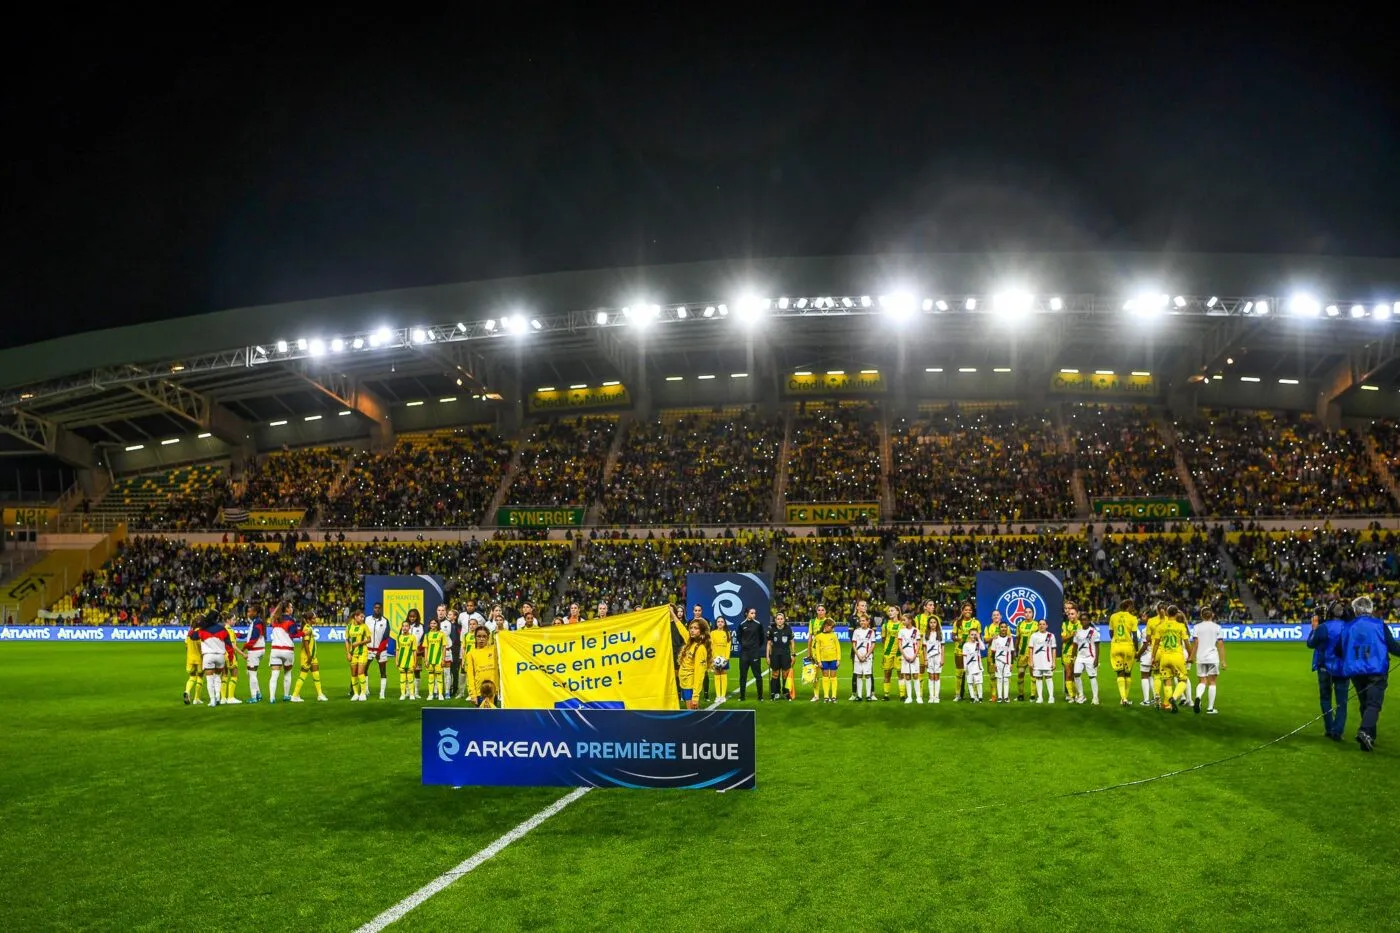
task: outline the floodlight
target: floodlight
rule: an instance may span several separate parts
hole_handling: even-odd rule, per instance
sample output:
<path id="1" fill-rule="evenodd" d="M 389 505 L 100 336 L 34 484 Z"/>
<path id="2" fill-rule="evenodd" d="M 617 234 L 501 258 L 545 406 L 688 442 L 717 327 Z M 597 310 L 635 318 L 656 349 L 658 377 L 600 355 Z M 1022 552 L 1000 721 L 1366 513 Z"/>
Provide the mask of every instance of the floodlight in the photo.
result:
<path id="1" fill-rule="evenodd" d="M 325 350 L 325 344 L 323 340 L 319 338 L 314 338 L 309 341 L 308 348 L 310 355 L 315 356 L 320 356 L 324 354 Z"/>
<path id="2" fill-rule="evenodd" d="M 922 306 L 921 306 L 923 311 L 928 312 L 933 309 L 933 300 L 929 298 L 923 299 Z"/>
<path id="3" fill-rule="evenodd" d="M 677 315 L 678 319 L 685 320 L 688 316 L 688 311 L 685 306 L 681 306 L 677 308 Z"/>
<path id="4" fill-rule="evenodd" d="M 718 307 L 718 313 L 720 317 L 727 317 L 729 313 L 729 310 L 726 304 L 720 304 Z"/>
<path id="5" fill-rule="evenodd" d="M 1061 311 L 1063 308 L 1063 302 L 1062 298 L 1058 296 L 1053 296 L 1049 302 L 1049 306 L 1052 311 Z"/>
<path id="6" fill-rule="evenodd" d="M 427 332 L 422 328 L 416 328 L 412 330 L 411 338 L 414 343 L 422 343 L 427 341 Z"/>
<path id="7" fill-rule="evenodd" d="M 967 311 L 975 311 L 977 307 L 977 302 L 976 298 L 970 297 L 966 299 L 964 306 Z"/>
<path id="8" fill-rule="evenodd" d="M 906 292 L 897 292 L 889 296 L 882 296 L 882 304 L 888 314 L 897 319 L 905 319 L 914 313 L 916 306 L 916 300 L 912 295 Z"/>
<path id="9" fill-rule="evenodd" d="M 288 343 L 284 340 L 279 340 L 276 345 L 277 353 L 288 353 Z"/>
<path id="10" fill-rule="evenodd" d="M 1260 299 L 1255 304 L 1255 313 L 1263 315 L 1270 313 L 1271 308 L 1269 302 L 1265 299 Z"/>
<path id="11" fill-rule="evenodd" d="M 526 325 L 525 318 L 521 315 L 517 314 L 510 317 L 510 325 L 513 330 L 518 331 L 523 331 Z"/>
<path id="12" fill-rule="evenodd" d="M 737 319 L 747 324 L 754 324 L 759 316 L 760 304 L 757 300 L 745 295 L 735 302 L 735 313 Z"/>
<path id="13" fill-rule="evenodd" d="M 459 332 L 465 333 L 467 328 L 464 322 L 458 322 L 457 327 Z"/>
<path id="14" fill-rule="evenodd" d="M 1174 296 L 1173 303 L 1177 309 L 1185 307 L 1187 303 L 1185 297 L 1180 295 Z"/>
<path id="15" fill-rule="evenodd" d="M 842 305 L 846 308 L 851 308 L 855 305 L 851 298 L 847 297 L 843 297 L 841 300 Z"/>
<path id="16" fill-rule="evenodd" d="M 484 323 L 483 328 L 489 333 L 494 332 L 497 325 L 496 319 L 487 319 Z"/>
<path id="17" fill-rule="evenodd" d="M 1306 293 L 1295 293 L 1289 299 L 1288 308 L 1291 313 L 1299 316 L 1316 317 L 1321 313 L 1321 305 L 1315 297 Z"/>
<path id="18" fill-rule="evenodd" d="M 714 316 L 715 312 L 714 306 L 707 306 L 703 312 L 703 317 L 710 318 Z"/>
<path id="19" fill-rule="evenodd" d="M 364 338 L 359 337 L 355 337 L 352 342 L 352 348 L 355 350 L 359 350 L 363 349 L 365 342 Z"/>
<path id="20" fill-rule="evenodd" d="M 1217 305 L 1219 300 L 1217 296 L 1211 296 L 1206 303 L 1206 308 L 1213 309 Z"/>
<path id="21" fill-rule="evenodd" d="M 796 307 L 799 309 L 805 309 L 808 304 L 808 299 L 804 297 L 799 299 L 796 303 Z"/>
<path id="22" fill-rule="evenodd" d="M 1359 304 L 1353 304 L 1350 309 L 1350 316 L 1355 319 L 1363 317 L 1365 314 L 1365 307 Z"/>
<path id="23" fill-rule="evenodd" d="M 1340 314 L 1340 310 L 1338 306 L 1334 304 L 1327 305 L 1326 312 L 1327 316 L 1332 317 L 1336 317 Z"/>
<path id="24" fill-rule="evenodd" d="M 996 294 L 993 298 L 992 306 L 995 313 L 1005 318 L 1022 318 L 1032 311 L 1034 299 L 1031 294 L 1019 291 L 1009 291 Z"/>
<path id="25" fill-rule="evenodd" d="M 947 302 L 940 299 L 935 304 L 938 311 L 943 312 L 948 311 L 949 307 Z"/>
<path id="26" fill-rule="evenodd" d="M 306 351 L 308 347 L 308 342 L 306 338 L 299 338 L 296 343 L 297 349 L 300 351 Z"/>
<path id="27" fill-rule="evenodd" d="M 536 330 L 542 330 L 542 323 L 537 319 L 532 319 L 530 322 L 531 327 Z"/>
<path id="28" fill-rule="evenodd" d="M 784 310 L 788 309 L 789 305 L 789 300 L 786 296 L 778 298 L 778 307 Z"/>
<path id="29" fill-rule="evenodd" d="M 872 304 L 872 299 L 868 295 L 864 295 L 859 298 L 862 308 L 870 308 Z"/>
<path id="30" fill-rule="evenodd" d="M 1386 303 L 1376 304 L 1372 311 L 1373 318 L 1380 320 L 1385 320 L 1390 318 L 1392 313 L 1392 306 Z"/>

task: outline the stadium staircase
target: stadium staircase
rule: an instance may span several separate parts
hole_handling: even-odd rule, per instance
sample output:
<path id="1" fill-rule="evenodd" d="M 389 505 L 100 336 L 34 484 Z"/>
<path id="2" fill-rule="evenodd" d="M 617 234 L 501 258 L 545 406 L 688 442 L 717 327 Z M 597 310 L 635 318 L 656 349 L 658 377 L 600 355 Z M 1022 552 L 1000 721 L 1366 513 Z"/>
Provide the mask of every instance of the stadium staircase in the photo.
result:
<path id="1" fill-rule="evenodd" d="M 879 421 L 880 439 L 880 510 L 882 518 L 888 521 L 894 516 L 895 503 L 891 480 L 892 470 L 892 449 L 888 411 L 884 410 Z"/>
<path id="2" fill-rule="evenodd" d="M 895 539 L 892 535 L 885 545 L 883 552 L 883 563 L 885 574 L 885 590 L 884 597 L 887 605 L 899 605 L 897 579 L 897 563 L 895 557 Z"/>
<path id="3" fill-rule="evenodd" d="M 784 523 L 786 519 L 785 508 L 785 493 L 788 477 L 788 467 L 794 411 L 790 405 L 784 414 L 783 438 L 780 451 L 778 467 L 778 473 L 775 485 L 773 507 L 773 521 L 777 523 Z"/>
<path id="4" fill-rule="evenodd" d="M 605 460 L 600 486 L 600 496 L 589 503 L 585 518 L 585 523 L 591 525 L 599 524 L 602 516 L 603 500 L 619 460 L 629 427 L 634 419 L 633 412 L 623 412 L 617 420 L 615 426 L 615 432 Z"/>
<path id="5" fill-rule="evenodd" d="M 525 423 L 512 442 L 512 454 L 499 486 L 489 503 L 480 523 L 483 528 L 496 527 L 496 516 L 499 509 L 506 504 L 506 499 L 514 479 L 520 468 L 525 440 L 533 428 L 533 422 Z"/>
<path id="6" fill-rule="evenodd" d="M 1240 601 L 1246 608 L 1254 619 L 1266 619 L 1265 611 L 1247 583 L 1239 572 L 1226 547 L 1222 543 L 1217 550 L 1224 566 L 1231 579 L 1236 581 L 1239 591 Z"/>
<path id="7" fill-rule="evenodd" d="M 559 576 L 556 585 L 555 603 L 561 615 L 567 613 L 568 601 L 568 593 L 571 582 L 577 572 L 580 554 L 580 542 L 576 540 L 571 549 L 569 562 Z"/>
<path id="8" fill-rule="evenodd" d="M 1154 416 L 1158 430 L 1172 448 L 1176 473 L 1186 491 L 1194 515 L 1201 516 L 1205 514 L 1204 504 L 1179 447 L 1179 438 L 1171 424 L 1162 418 Z"/>
<path id="9" fill-rule="evenodd" d="M 1394 475 L 1389 468 L 1376 443 L 1373 436 L 1366 434 L 1365 439 L 1365 444 L 1370 463 L 1374 472 L 1381 480 L 1389 492 L 1394 502 L 1400 505 L 1400 488 L 1397 487 Z"/>

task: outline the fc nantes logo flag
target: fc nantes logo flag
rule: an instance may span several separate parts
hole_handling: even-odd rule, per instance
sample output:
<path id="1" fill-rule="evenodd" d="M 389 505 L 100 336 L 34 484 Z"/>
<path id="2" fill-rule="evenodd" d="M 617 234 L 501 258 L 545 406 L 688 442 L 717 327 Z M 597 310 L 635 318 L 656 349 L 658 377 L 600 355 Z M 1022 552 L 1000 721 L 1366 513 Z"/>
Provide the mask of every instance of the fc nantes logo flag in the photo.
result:
<path id="1" fill-rule="evenodd" d="M 554 626 L 497 633 L 497 641 L 501 674 L 501 701 L 508 708 L 557 709 L 631 709 L 676 710 L 678 702 L 670 607 L 662 606 L 567 626 Z"/>

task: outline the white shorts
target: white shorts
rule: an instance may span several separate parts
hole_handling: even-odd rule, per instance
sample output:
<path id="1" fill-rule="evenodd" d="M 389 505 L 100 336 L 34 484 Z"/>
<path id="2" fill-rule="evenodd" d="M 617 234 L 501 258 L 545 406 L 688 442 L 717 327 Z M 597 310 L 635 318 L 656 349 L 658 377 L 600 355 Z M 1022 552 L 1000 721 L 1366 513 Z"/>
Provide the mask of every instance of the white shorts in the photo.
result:
<path id="1" fill-rule="evenodd" d="M 1012 675 L 1014 666 L 1013 662 L 996 662 L 995 668 L 997 678 L 1008 678 Z"/>
<path id="2" fill-rule="evenodd" d="M 390 660 L 390 655 L 387 649 L 383 650 L 370 650 L 367 656 L 368 660 L 384 663 Z"/>
<path id="3" fill-rule="evenodd" d="M 1209 676 L 1216 676 L 1219 672 L 1219 666 L 1218 662 L 1197 662 L 1195 666 L 1198 678 Z"/>
<path id="4" fill-rule="evenodd" d="M 296 661 L 294 648 L 273 648 L 270 653 L 269 661 L 271 666 L 290 668 L 294 666 Z"/>
<path id="5" fill-rule="evenodd" d="M 1097 671 L 1097 664 L 1091 659 L 1084 656 L 1075 658 L 1073 671 L 1075 676 L 1081 675 L 1087 673 L 1091 678 L 1096 677 Z"/>
<path id="6" fill-rule="evenodd" d="M 943 659 L 940 655 L 926 658 L 925 668 L 926 672 L 933 676 L 940 676 L 943 665 Z"/>
<path id="7" fill-rule="evenodd" d="M 1032 675 L 1035 678 L 1048 678 L 1053 677 L 1054 669 L 1045 667 L 1038 666 L 1033 668 Z"/>
<path id="8" fill-rule="evenodd" d="M 210 654 L 206 654 L 202 656 L 202 667 L 205 672 L 211 671 L 222 670 L 225 666 L 225 654 L 214 655 Z"/>
<path id="9" fill-rule="evenodd" d="M 1152 659 L 1151 650 L 1143 651 L 1138 658 L 1138 665 L 1144 670 L 1150 670 L 1152 663 Z"/>
<path id="10" fill-rule="evenodd" d="M 983 674 L 981 668 L 978 668 L 966 671 L 966 683 L 970 685 L 980 685 L 983 681 Z"/>
<path id="11" fill-rule="evenodd" d="M 920 664 L 917 658 L 912 661 L 906 660 L 901 655 L 900 662 L 900 672 L 901 676 L 908 675 L 918 675 L 920 672 Z"/>
<path id="12" fill-rule="evenodd" d="M 264 649 L 251 649 L 247 652 L 245 668 L 250 671 L 255 671 L 259 669 L 261 661 L 264 655 Z"/>
<path id="13" fill-rule="evenodd" d="M 445 667 L 451 665 L 453 661 L 453 653 L 450 648 L 446 650 L 445 648 L 443 662 Z"/>
<path id="14" fill-rule="evenodd" d="M 857 656 L 853 661 L 853 673 L 857 675 L 871 675 L 873 671 L 873 657 L 866 657 L 863 661 Z"/>

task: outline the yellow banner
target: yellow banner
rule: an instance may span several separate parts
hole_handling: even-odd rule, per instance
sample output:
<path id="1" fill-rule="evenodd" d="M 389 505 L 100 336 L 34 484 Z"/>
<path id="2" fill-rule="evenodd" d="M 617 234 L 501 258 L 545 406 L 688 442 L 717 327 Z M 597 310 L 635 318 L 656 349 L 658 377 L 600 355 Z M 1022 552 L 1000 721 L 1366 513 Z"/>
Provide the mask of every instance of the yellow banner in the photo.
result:
<path id="1" fill-rule="evenodd" d="M 785 395 L 808 396 L 874 393 L 881 393 L 886 390 L 882 375 L 876 371 L 865 373 L 802 373 L 789 375 L 784 382 Z"/>
<path id="2" fill-rule="evenodd" d="M 578 704 L 608 704 L 630 709 L 677 709 L 679 704 L 669 607 L 661 606 L 571 625 L 545 627 L 497 633 L 501 673 L 501 701 L 508 708 L 550 709 Z"/>
<path id="3" fill-rule="evenodd" d="M 542 412 L 568 410 L 583 410 L 631 406 L 631 400 L 628 391 L 624 385 L 615 385 L 563 390 L 552 389 L 532 391 L 528 397 L 528 407 L 531 412 Z"/>
<path id="4" fill-rule="evenodd" d="M 59 514 L 59 509 L 50 507 L 31 507 L 27 508 L 3 508 L 3 522 L 6 527 L 22 527 L 44 529 L 56 524 Z"/>
<path id="5" fill-rule="evenodd" d="M 825 525 L 850 524 L 868 520 L 871 523 L 878 523 L 880 508 L 878 503 L 800 503 L 786 505 L 786 523 L 791 524 L 806 524 Z"/>
<path id="6" fill-rule="evenodd" d="M 1147 375 L 1084 373 L 1066 373 L 1060 372 L 1051 376 L 1050 391 L 1055 392 L 1118 396 L 1155 396 L 1157 392 L 1154 377 Z"/>

